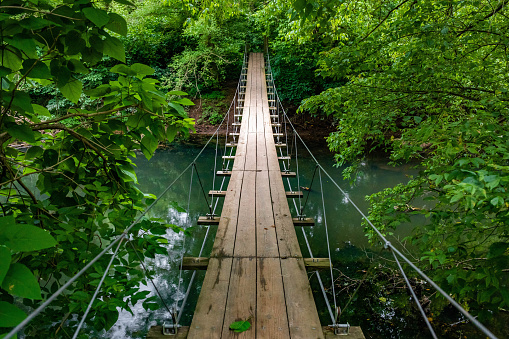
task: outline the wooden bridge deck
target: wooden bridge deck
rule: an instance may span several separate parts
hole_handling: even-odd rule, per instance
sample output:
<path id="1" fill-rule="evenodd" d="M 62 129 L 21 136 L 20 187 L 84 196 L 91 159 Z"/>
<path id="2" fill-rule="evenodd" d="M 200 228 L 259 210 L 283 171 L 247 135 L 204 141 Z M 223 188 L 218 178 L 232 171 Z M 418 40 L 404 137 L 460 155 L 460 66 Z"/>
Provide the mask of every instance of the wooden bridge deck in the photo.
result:
<path id="1" fill-rule="evenodd" d="M 300 250 L 288 204 L 275 144 L 266 85 L 263 53 L 250 53 L 244 106 L 234 161 L 215 240 L 191 326 L 183 328 L 178 338 L 198 339 L 235 338 L 267 338 L 271 339 L 296 338 L 309 339 L 331 337 L 330 330 L 322 329 L 306 272 L 305 261 Z M 229 329 L 231 322 L 248 319 L 252 327 L 243 333 L 235 333 Z M 348 338 L 364 338 L 359 327 L 352 327 Z M 151 328 L 148 338 L 162 338 L 160 326 Z"/>
<path id="2" fill-rule="evenodd" d="M 291 216 L 281 176 L 271 123 L 266 86 L 263 53 L 251 53 L 249 60 L 244 106 L 235 158 L 216 237 L 204 281 L 188 336 L 193 339 L 216 338 L 323 338 L 323 334 Z M 232 322 L 247 319 L 252 325 L 248 331 L 238 334 L 228 329 Z"/>

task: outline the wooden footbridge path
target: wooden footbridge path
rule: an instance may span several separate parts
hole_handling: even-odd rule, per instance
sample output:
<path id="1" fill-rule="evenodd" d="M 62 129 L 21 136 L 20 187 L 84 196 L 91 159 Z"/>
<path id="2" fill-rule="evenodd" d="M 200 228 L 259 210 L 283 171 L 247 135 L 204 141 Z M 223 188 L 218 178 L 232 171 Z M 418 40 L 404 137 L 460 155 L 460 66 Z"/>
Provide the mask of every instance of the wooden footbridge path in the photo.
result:
<path id="1" fill-rule="evenodd" d="M 276 147 L 286 146 L 275 142 L 273 128 L 277 125 L 268 97 L 263 53 L 250 53 L 244 97 L 238 99 L 243 105 L 234 113 L 240 124 L 237 141 L 226 146 L 236 148 L 232 170 L 221 174 L 231 176 L 227 190 L 210 192 L 211 195 L 223 195 L 225 199 L 221 216 L 212 220 L 201 218 L 200 223 L 216 223 L 218 228 L 210 258 L 193 259 L 197 266 L 206 266 L 207 270 L 191 326 L 180 330 L 179 338 L 197 339 L 212 338 L 297 338 L 308 339 L 325 337 L 318 315 L 306 271 L 306 264 L 312 265 L 314 261 L 304 258 L 300 249 L 295 230 L 296 219 L 292 219 L 287 199 L 302 192 L 285 192 L 282 176 L 296 174 L 281 171 Z M 231 323 L 247 319 L 251 325 L 250 330 L 237 334 L 229 328 Z M 161 327 L 152 327 L 148 338 L 161 338 Z M 361 328 L 351 328 L 350 337 L 363 338 Z M 318 265 L 323 265 L 324 260 L 316 260 Z M 186 263 L 192 267 L 194 261 Z M 325 259 L 327 269 L 330 263 Z"/>

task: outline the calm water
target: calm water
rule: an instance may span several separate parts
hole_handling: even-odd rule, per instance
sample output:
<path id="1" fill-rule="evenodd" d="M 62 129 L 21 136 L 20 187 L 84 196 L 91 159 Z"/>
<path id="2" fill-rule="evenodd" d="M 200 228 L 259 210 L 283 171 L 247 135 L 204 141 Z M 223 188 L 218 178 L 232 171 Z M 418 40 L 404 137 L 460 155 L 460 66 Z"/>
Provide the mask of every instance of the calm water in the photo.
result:
<path id="1" fill-rule="evenodd" d="M 198 182 L 196 170 L 191 183 L 191 170 L 188 170 L 151 211 L 151 215 L 164 218 L 169 222 L 184 227 L 192 227 L 192 236 L 184 236 L 169 230 L 166 235 L 168 242 L 168 256 L 159 255 L 148 263 L 153 275 L 155 283 L 167 305 L 171 306 L 182 299 L 189 282 L 192 272 L 186 271 L 181 273 L 179 290 L 179 262 L 183 252 L 188 256 L 198 256 L 207 228 L 194 226 L 198 216 L 208 213 L 208 207 Z M 310 145 L 318 160 L 341 186 L 351 199 L 366 213 L 368 207 L 365 196 L 408 180 L 408 176 L 416 172 L 409 167 L 393 168 L 386 165 L 386 159 L 373 159 L 362 165 L 364 174 L 353 186 L 342 180 L 341 169 L 333 167 L 333 156 L 322 146 Z M 333 185 L 328 178 L 322 175 L 323 192 L 326 216 L 333 259 L 339 259 L 339 255 L 347 248 L 361 249 L 370 247 L 361 225 L 361 216 L 347 200 Z M 165 150 L 158 150 L 153 158 L 149 161 L 140 156 L 136 159 L 138 179 L 142 190 L 158 195 L 186 168 L 203 147 L 204 140 L 176 144 Z M 309 199 L 304 214 L 315 219 L 318 225 L 306 229 L 311 248 L 315 257 L 327 257 L 327 252 L 322 201 L 318 172 L 312 186 L 310 182 L 315 166 L 309 155 L 301 147 L 298 151 L 299 155 L 299 172 L 300 186 L 311 187 Z M 134 316 L 127 312 L 122 312 L 117 323 L 104 337 L 111 338 L 144 338 L 149 327 L 160 323 L 170 316 L 163 306 L 157 311 L 144 311 L 140 302 L 133 308 Z M 197 171 L 206 192 L 213 188 L 214 159 L 216 150 L 215 144 L 210 144 L 203 153 L 197 162 Z M 190 324 L 205 272 L 198 272 L 185 308 L 181 324 L 186 325 Z M 215 234 L 216 228 L 212 227 L 201 256 L 209 256 Z M 324 324 L 329 321 L 323 305 L 322 293 L 314 295 Z M 304 256 L 309 255 L 300 229 L 296 229 Z M 396 236 L 403 237 L 410 233 L 410 227 L 400 227 Z M 189 203 L 190 213 L 178 212 L 174 206 L 175 203 L 186 210 Z M 218 177 L 214 189 L 220 189 L 222 179 Z M 291 182 L 293 189 L 297 189 L 297 178 L 292 178 Z M 154 293 L 154 287 L 150 285 L 143 288 Z M 221 214 L 221 200 L 217 206 L 217 214 Z M 296 171 L 296 165 L 293 161 L 291 170 Z M 225 191 L 228 179 L 225 180 L 223 188 Z M 292 214 L 296 210 L 291 204 Z"/>

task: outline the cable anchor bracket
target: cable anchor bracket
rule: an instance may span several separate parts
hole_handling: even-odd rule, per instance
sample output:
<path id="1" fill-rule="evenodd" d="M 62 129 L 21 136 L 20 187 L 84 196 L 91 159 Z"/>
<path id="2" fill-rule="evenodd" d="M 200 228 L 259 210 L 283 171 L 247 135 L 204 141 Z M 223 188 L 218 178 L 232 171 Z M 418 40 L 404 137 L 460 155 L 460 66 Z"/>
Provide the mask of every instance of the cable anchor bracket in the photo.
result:
<path id="1" fill-rule="evenodd" d="M 162 327 L 162 334 L 166 336 L 174 336 L 178 334 L 178 327 L 182 327 L 176 323 L 176 320 L 175 313 L 171 313 L 171 317 L 168 321 L 164 321 Z"/>

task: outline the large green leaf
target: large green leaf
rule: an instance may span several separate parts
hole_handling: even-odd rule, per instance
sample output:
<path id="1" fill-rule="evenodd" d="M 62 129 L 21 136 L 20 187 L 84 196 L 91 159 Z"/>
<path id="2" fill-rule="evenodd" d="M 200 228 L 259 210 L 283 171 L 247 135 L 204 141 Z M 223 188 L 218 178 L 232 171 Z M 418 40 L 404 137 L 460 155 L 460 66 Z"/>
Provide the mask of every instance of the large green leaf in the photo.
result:
<path id="1" fill-rule="evenodd" d="M 26 314 L 21 310 L 15 306 L 9 303 L 4 301 L 0 301 L 0 327 L 12 327 L 17 325 L 26 318 Z"/>
<path id="2" fill-rule="evenodd" d="M 29 142 L 35 142 L 34 132 L 28 125 L 24 124 L 9 123 L 8 125 L 7 123 L 7 129 L 6 131 L 13 137 L 19 140 Z"/>
<path id="3" fill-rule="evenodd" d="M 158 145 L 158 142 L 152 135 L 148 134 L 142 138 L 140 145 L 141 145 L 141 149 L 146 158 L 149 159 L 152 157 Z"/>
<path id="4" fill-rule="evenodd" d="M 37 58 L 36 45 L 35 40 L 31 37 L 25 34 L 17 34 L 10 38 L 5 38 L 4 41 L 22 51 L 30 58 Z"/>
<path id="5" fill-rule="evenodd" d="M 18 263 L 13 263 L 10 267 L 6 275 L 2 284 L 2 288 L 11 294 L 19 297 L 40 300 L 42 299 L 40 287 L 35 277 L 29 269 L 25 265 Z"/>
<path id="6" fill-rule="evenodd" d="M 20 55 L 21 55 L 18 50 L 12 47 L 8 47 L 10 48 L 5 48 L 1 50 L 0 66 L 3 66 L 14 71 L 16 71 L 20 69 L 22 64 L 22 60 Z"/>
<path id="7" fill-rule="evenodd" d="M 126 21 L 123 17 L 115 13 L 109 13 L 109 15 L 110 19 L 108 23 L 105 27 L 114 32 L 119 34 L 123 36 L 127 36 L 128 29 Z"/>
<path id="8" fill-rule="evenodd" d="M 11 252 L 8 248 L 4 246 L 0 246 L 0 285 L 1 285 L 7 273 L 10 266 L 11 258 Z"/>
<path id="9" fill-rule="evenodd" d="M 131 68 L 134 72 L 135 71 L 140 79 L 144 77 L 145 76 L 154 74 L 155 70 L 152 68 L 146 65 L 140 63 L 136 63 L 131 66 Z"/>
<path id="10" fill-rule="evenodd" d="M 74 103 L 78 103 L 79 100 L 82 92 L 83 92 L 83 84 L 80 80 L 73 79 L 61 87 L 59 87 L 59 89 L 64 96 L 68 99 Z"/>
<path id="11" fill-rule="evenodd" d="M 248 320 L 244 320 L 246 321 L 238 321 L 231 323 L 229 328 L 235 332 L 240 333 L 248 330 L 251 326 L 251 325 Z"/>
<path id="12" fill-rule="evenodd" d="M 113 58 L 125 63 L 125 52 L 123 44 L 120 40 L 114 37 L 108 36 L 104 41 L 103 53 Z"/>
<path id="13" fill-rule="evenodd" d="M 28 77 L 32 78 L 45 79 L 49 79 L 51 78 L 51 74 L 49 69 L 47 65 L 42 62 L 35 59 L 28 59 L 23 62 L 23 68 L 22 72 L 23 74 L 27 74 Z"/>
<path id="14" fill-rule="evenodd" d="M 19 252 L 34 251 L 55 246 L 57 241 L 46 231 L 33 225 L 17 224 L 13 216 L 7 216 L 0 218 L 0 223 L 3 227 L 0 227 L 0 242 L 15 252 Z"/>
<path id="15" fill-rule="evenodd" d="M 82 10 L 86 18 L 93 22 L 93 23 L 99 27 L 101 27 L 107 24 L 110 20 L 110 18 L 106 11 L 92 7 L 87 7 Z"/>

